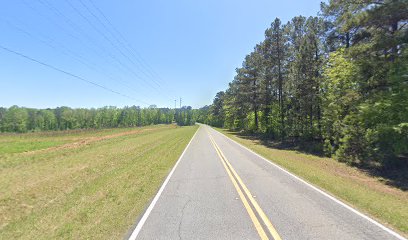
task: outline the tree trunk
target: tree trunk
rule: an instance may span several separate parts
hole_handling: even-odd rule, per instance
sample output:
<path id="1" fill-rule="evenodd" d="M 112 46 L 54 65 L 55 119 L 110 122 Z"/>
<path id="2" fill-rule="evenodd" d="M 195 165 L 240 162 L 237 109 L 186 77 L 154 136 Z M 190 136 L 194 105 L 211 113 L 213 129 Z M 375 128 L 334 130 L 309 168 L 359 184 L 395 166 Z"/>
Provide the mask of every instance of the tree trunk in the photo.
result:
<path id="1" fill-rule="evenodd" d="M 396 57 L 397 57 L 398 52 L 397 47 L 398 46 L 392 46 L 391 50 L 390 59 L 391 62 L 394 62 Z M 392 22 L 391 29 L 391 33 L 393 36 L 398 29 L 398 21 L 397 21 L 393 23 Z"/>
<path id="2" fill-rule="evenodd" d="M 268 129 L 269 125 L 268 119 L 271 112 L 271 107 L 270 107 L 272 99 L 270 90 L 271 82 L 270 77 L 267 76 L 266 78 L 265 91 L 264 105 L 263 116 L 263 120 Z M 269 133 L 269 128 L 267 131 L 268 135 Z"/>
<path id="3" fill-rule="evenodd" d="M 256 86 L 256 78 L 255 76 L 253 83 L 253 106 L 255 118 L 255 127 L 256 129 L 254 130 L 258 130 L 259 128 L 258 111 L 257 101 Z"/>
<path id="4" fill-rule="evenodd" d="M 350 33 L 348 32 L 346 32 L 346 48 L 349 48 L 350 46 Z"/>
<path id="5" fill-rule="evenodd" d="M 283 105 L 283 85 L 281 60 L 282 56 L 281 51 L 282 53 L 282 49 L 280 45 L 280 40 L 279 36 L 280 36 L 278 33 L 277 38 L 277 49 L 278 57 L 277 55 L 278 61 L 278 97 L 280 112 L 281 132 L 281 140 L 283 141 L 285 136 L 285 132 L 284 115 L 283 110 L 284 112 Z"/>

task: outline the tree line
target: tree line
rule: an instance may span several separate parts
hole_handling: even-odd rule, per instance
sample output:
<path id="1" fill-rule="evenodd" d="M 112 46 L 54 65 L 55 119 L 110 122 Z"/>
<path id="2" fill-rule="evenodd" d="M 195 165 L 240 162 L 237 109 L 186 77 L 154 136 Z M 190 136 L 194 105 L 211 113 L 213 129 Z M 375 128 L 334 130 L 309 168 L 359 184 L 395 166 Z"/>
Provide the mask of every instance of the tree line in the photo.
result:
<path id="1" fill-rule="evenodd" d="M 135 106 L 121 108 L 113 107 L 93 108 L 89 109 L 83 108 L 58 107 L 54 109 L 38 109 L 13 106 L 9 108 L 0 108 L 0 132 L 15 132 L 22 133 L 30 131 L 62 130 L 75 129 L 100 128 L 131 127 L 137 127 L 155 124 L 170 124 L 174 122 L 182 126 L 194 124 L 193 111 L 191 107 L 183 107 L 180 109 L 158 108 L 153 105 L 148 108 L 142 108 Z"/>
<path id="2" fill-rule="evenodd" d="M 408 55 L 406 50 L 408 42 L 408 0 L 369 0 L 365 1 L 331 0 L 327 3 L 322 3 L 320 15 L 308 17 L 296 16 L 284 25 L 277 17 L 265 32 L 265 39 L 254 47 L 253 51 L 246 56 L 241 67 L 236 69 L 236 75 L 226 91 L 217 92 L 212 105 L 198 109 L 197 121 L 220 127 L 256 133 L 270 139 L 297 144 L 308 142 L 318 143 L 326 155 L 333 156 L 341 161 L 368 166 L 396 166 L 407 165 L 408 159 Z"/>

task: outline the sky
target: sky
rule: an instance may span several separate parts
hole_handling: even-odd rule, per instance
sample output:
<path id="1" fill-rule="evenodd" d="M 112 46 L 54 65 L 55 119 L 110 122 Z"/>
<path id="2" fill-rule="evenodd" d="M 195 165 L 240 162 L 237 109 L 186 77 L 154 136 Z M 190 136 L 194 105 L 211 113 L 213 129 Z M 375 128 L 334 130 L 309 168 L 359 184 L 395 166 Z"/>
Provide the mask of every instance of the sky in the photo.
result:
<path id="1" fill-rule="evenodd" d="M 227 88 L 229 82 L 233 80 L 236 68 L 241 66 L 245 55 L 251 52 L 256 44 L 263 40 L 265 30 L 277 16 L 284 24 L 296 15 L 314 16 L 319 12 L 320 0 L 287 0 L 283 1 L 271 0 L 144 0 L 51 0 L 14 0 L 3 2 L 0 11 L 0 106 L 7 107 L 14 105 L 36 108 L 52 108 L 60 106 L 78 107 L 129 106 L 135 105 L 145 107 L 154 104 L 160 107 L 173 107 L 177 98 L 177 108 L 181 97 L 182 104 L 198 108 L 211 103 L 216 93 Z"/>

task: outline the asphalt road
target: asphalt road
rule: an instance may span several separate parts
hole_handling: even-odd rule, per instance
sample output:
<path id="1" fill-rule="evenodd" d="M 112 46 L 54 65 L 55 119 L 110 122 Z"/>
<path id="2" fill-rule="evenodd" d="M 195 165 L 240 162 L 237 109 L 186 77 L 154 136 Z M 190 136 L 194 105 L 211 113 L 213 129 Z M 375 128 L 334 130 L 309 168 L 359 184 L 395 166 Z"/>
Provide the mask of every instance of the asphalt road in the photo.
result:
<path id="1" fill-rule="evenodd" d="M 197 132 L 174 168 L 132 233 L 129 239 L 315 239 L 405 239 L 395 233 L 358 212 L 269 162 L 209 127 L 202 125 Z"/>

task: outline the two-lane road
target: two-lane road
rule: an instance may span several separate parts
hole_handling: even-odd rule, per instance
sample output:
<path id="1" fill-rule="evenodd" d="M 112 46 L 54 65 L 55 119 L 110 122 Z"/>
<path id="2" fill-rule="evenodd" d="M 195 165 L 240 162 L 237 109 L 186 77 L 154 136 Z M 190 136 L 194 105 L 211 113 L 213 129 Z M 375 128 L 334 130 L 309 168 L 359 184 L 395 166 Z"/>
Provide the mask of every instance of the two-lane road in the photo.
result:
<path id="1" fill-rule="evenodd" d="M 287 172 L 207 126 L 202 124 L 169 176 L 132 233 L 129 239 L 291 239 L 405 239 L 397 234 Z"/>

